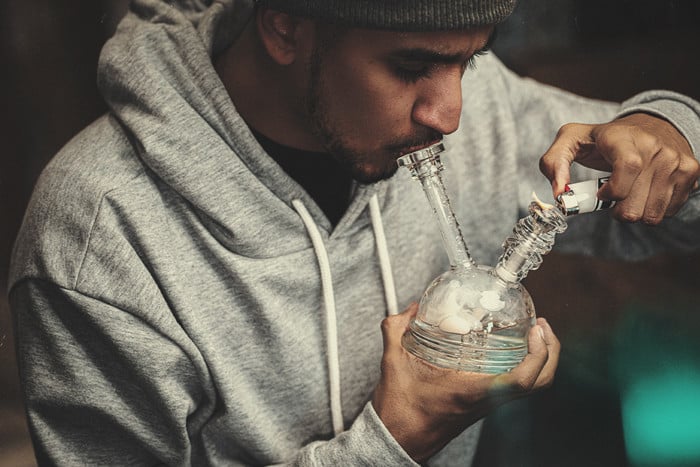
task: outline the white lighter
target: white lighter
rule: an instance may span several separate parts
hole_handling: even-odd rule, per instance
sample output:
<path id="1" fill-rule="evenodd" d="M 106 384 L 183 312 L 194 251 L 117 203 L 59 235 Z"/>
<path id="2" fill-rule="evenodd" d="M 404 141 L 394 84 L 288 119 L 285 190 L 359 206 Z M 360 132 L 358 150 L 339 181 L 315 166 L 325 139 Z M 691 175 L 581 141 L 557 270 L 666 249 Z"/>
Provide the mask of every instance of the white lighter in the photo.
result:
<path id="1" fill-rule="evenodd" d="M 557 196 L 556 200 L 559 210 L 566 216 L 581 214 L 601 210 L 608 209 L 614 206 L 616 202 L 603 200 L 598 199 L 596 195 L 599 189 L 609 180 L 609 176 L 599 178 L 570 184 L 565 186 L 565 192 Z"/>

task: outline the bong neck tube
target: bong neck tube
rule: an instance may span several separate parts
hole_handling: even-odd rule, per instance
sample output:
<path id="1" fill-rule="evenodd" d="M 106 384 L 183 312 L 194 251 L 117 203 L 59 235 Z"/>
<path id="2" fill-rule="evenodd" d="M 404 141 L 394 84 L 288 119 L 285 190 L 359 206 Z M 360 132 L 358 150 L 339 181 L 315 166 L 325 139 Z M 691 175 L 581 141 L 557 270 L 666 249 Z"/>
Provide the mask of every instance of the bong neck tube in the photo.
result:
<path id="1" fill-rule="evenodd" d="M 475 264 L 470 256 L 459 225 L 452 209 L 441 175 L 443 168 L 440 155 L 445 149 L 443 143 L 437 143 L 429 147 L 404 155 L 397 160 L 399 167 L 406 167 L 410 172 L 413 178 L 420 182 L 434 214 L 437 219 L 445 249 L 452 267 L 471 268 Z"/>

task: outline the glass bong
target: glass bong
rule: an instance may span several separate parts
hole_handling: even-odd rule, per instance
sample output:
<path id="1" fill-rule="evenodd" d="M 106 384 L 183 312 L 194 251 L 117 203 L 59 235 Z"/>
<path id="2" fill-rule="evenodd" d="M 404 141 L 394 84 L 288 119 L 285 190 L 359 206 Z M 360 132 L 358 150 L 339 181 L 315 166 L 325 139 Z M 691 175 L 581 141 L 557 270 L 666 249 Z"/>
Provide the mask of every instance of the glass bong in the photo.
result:
<path id="1" fill-rule="evenodd" d="M 404 335 L 403 346 L 411 353 L 438 366 L 479 373 L 501 373 L 509 371 L 520 363 L 527 353 L 527 336 L 536 319 L 534 306 L 530 295 L 520 282 L 530 271 L 539 267 L 543 257 L 553 246 L 555 235 L 564 231 L 568 227 L 563 213 L 551 206 L 534 200 L 529 207 L 529 215 L 518 221 L 511 235 L 503 244 L 503 251 L 495 267 L 477 265 L 471 258 L 448 198 L 441 176 L 442 166 L 440 155 L 445 149 L 441 142 L 405 155 L 398 159 L 399 166 L 406 167 L 414 178 L 419 181 L 438 221 L 442 238 L 450 263 L 450 268 L 432 281 L 421 298 L 417 315 Z"/>

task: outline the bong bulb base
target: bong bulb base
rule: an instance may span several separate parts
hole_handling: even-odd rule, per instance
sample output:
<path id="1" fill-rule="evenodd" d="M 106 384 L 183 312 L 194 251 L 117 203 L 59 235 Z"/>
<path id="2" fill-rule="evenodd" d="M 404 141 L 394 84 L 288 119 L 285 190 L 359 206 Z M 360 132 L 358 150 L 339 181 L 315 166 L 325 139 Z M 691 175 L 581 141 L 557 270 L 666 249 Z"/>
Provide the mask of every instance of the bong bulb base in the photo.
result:
<path id="1" fill-rule="evenodd" d="M 509 371 L 520 363 L 527 353 L 527 334 L 536 321 L 533 303 L 525 288 L 518 283 L 508 284 L 496 276 L 491 268 L 480 266 L 472 269 L 455 269 L 447 271 L 433 281 L 424 294 L 420 304 L 417 319 L 413 320 L 403 338 L 402 344 L 410 353 L 437 366 L 464 371 L 495 374 Z"/>
<path id="2" fill-rule="evenodd" d="M 463 340 L 455 340 L 451 342 L 451 337 L 444 333 L 420 329 L 420 323 L 414 320 L 402 340 L 402 344 L 405 349 L 417 357 L 440 367 L 469 372 L 496 374 L 504 373 L 510 371 L 522 361 L 527 353 L 527 345 L 518 338 L 513 338 L 509 341 L 505 341 L 503 347 L 486 347 L 479 343 L 471 344 Z M 475 340 L 487 340 L 486 336 Z"/>

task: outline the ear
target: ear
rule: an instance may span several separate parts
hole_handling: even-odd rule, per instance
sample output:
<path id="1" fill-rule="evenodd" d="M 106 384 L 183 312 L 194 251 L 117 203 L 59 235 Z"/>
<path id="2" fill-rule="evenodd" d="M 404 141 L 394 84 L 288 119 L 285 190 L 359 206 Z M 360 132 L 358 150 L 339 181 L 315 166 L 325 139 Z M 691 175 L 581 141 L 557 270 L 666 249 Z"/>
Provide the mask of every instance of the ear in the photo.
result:
<path id="1" fill-rule="evenodd" d="M 300 28 L 300 19 L 278 11 L 265 8 L 260 8 L 256 16 L 258 33 L 261 40 L 266 50 L 271 58 L 280 65 L 288 65 L 294 62 L 298 54 L 298 35 Z"/>

